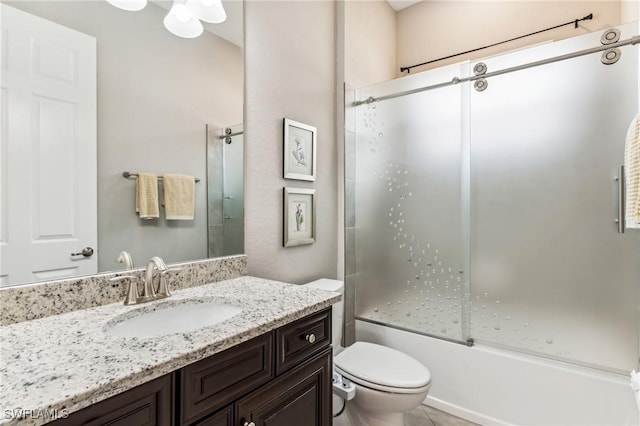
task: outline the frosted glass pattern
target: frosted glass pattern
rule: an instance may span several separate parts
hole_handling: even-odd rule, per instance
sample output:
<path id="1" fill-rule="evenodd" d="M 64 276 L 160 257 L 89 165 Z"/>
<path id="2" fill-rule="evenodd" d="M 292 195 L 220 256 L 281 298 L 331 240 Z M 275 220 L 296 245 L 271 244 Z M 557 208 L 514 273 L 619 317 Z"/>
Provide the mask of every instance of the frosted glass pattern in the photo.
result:
<path id="1" fill-rule="evenodd" d="M 621 47 L 622 57 L 616 65 L 602 65 L 599 53 L 488 78 L 488 89 L 479 93 L 466 83 L 359 105 L 356 109 L 356 178 L 354 194 L 356 210 L 355 247 L 356 317 L 428 335 L 463 341 L 470 337 L 480 342 L 611 371 L 626 372 L 638 367 L 639 337 L 640 232 L 629 230 L 623 234 L 617 233 L 617 169 L 623 162 L 626 129 L 638 110 L 639 58 L 637 47 Z M 600 45 L 600 31 L 483 60 L 491 72 Z M 465 63 L 436 69 L 356 91 L 356 100 L 379 97 L 468 76 L 475 63 Z M 624 40 L 637 33 L 637 23 L 619 26 Z M 347 245 L 352 244 L 352 228 L 347 233 Z"/>
<path id="2" fill-rule="evenodd" d="M 612 370 L 628 371 L 638 366 L 638 286 L 640 282 L 640 233 L 632 231 L 619 235 L 614 220 L 617 216 L 615 171 L 623 162 L 626 129 L 638 109 L 638 48 L 624 47 L 618 64 L 605 67 L 596 54 L 491 78 L 486 92 L 471 92 L 471 288 L 471 334 L 475 339 Z M 489 72 L 547 57 L 600 45 L 599 32 L 486 60 Z M 624 40 L 634 34 L 631 26 L 622 27 Z"/>
<path id="3" fill-rule="evenodd" d="M 362 105 L 357 108 L 356 133 L 356 313 L 357 317 L 423 333 L 462 340 L 462 312 L 466 281 L 463 264 L 461 197 L 461 155 L 463 142 L 461 136 L 462 93 L 468 89 L 465 84 L 405 97 Z M 464 71 L 459 65 L 402 79 L 357 92 L 356 99 L 364 99 L 411 88 L 435 83 Z"/>

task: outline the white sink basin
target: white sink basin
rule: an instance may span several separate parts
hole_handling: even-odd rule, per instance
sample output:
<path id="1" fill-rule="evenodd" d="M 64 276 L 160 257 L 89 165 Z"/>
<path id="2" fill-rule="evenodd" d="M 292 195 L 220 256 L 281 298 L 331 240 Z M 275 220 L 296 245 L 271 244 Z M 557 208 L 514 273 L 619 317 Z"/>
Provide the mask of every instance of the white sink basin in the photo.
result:
<path id="1" fill-rule="evenodd" d="M 113 336 L 147 338 L 156 337 L 176 333 L 183 333 L 214 325 L 230 318 L 242 312 L 242 307 L 218 302 L 206 302 L 202 303 L 192 302 L 174 305 L 160 306 L 154 309 L 123 320 L 116 319 L 107 324 L 105 328 L 106 333 Z"/>

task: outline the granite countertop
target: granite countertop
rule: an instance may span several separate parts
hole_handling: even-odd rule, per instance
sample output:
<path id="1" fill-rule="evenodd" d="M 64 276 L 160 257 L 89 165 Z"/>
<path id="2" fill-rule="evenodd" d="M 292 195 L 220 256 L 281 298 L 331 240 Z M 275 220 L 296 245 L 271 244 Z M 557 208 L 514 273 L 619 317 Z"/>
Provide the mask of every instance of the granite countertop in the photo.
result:
<path id="1" fill-rule="evenodd" d="M 170 298 L 144 304 L 129 306 L 117 303 L 9 325 L 0 327 L 0 423 L 39 425 L 47 422 L 45 412 L 74 412 L 260 335 L 329 306 L 340 299 L 339 294 L 290 284 L 246 276 L 173 292 Z M 142 309 L 151 309 L 160 304 L 180 304 L 195 298 L 238 305 L 244 309 L 240 314 L 218 324 L 186 333 L 178 333 L 152 338 L 127 338 L 111 336 L 104 332 L 105 326 L 131 311 Z M 25 420 L 12 419 L 18 409 L 32 410 Z"/>

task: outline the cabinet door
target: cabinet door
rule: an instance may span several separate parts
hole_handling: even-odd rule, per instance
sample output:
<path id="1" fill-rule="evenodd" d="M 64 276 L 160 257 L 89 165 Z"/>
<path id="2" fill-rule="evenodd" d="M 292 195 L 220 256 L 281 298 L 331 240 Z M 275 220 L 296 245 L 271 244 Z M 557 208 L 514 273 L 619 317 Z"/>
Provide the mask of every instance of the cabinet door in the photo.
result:
<path id="1" fill-rule="evenodd" d="M 233 405 L 229 405 L 215 414 L 201 421 L 193 425 L 195 426 L 233 426 Z"/>
<path id="2" fill-rule="evenodd" d="M 60 419 L 51 423 L 57 426 L 81 425 L 92 426 L 100 426 L 104 425 L 115 426 L 172 426 L 172 418 L 173 394 L 172 389 L 173 375 L 169 374 L 122 393 L 72 414 L 67 419 Z"/>
<path id="3" fill-rule="evenodd" d="M 183 368 L 180 373 L 181 404 L 180 425 L 187 425 L 199 420 L 229 404 L 270 380 L 274 377 L 273 358 L 273 333 L 268 333 L 214 355 Z"/>
<path id="4" fill-rule="evenodd" d="M 241 426 L 247 422 L 252 422 L 257 426 L 290 426 L 294 425 L 315 426 L 330 426 L 332 421 L 331 414 L 331 397 L 332 353 L 331 348 L 327 348 L 323 352 L 274 380 L 236 403 L 236 418 Z"/>

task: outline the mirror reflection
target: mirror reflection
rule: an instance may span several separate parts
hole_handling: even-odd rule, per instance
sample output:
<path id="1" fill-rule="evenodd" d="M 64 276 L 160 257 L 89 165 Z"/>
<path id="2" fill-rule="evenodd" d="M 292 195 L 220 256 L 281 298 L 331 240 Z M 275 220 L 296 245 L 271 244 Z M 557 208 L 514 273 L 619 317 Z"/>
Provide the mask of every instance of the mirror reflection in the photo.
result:
<path id="1" fill-rule="evenodd" d="M 2 149 L 0 153 L 1 208 L 0 213 L 0 286 L 63 278 L 125 268 L 125 264 L 116 261 L 121 251 L 130 252 L 135 266 L 141 266 L 153 255 L 171 263 L 242 252 L 242 124 L 243 118 L 242 1 L 223 1 L 228 20 L 221 24 L 204 23 L 204 32 L 196 38 L 181 38 L 169 32 L 162 23 L 171 6 L 171 2 L 152 2 L 136 12 L 122 10 L 104 1 L 22 1 L 2 1 L 1 80 Z M 157 184 L 159 217 L 143 221 L 135 210 L 136 178 L 125 178 L 122 172 L 155 174 L 159 177 L 170 174 L 189 175 L 200 180 L 193 185 L 193 219 L 168 220 L 165 213 L 165 189 L 161 179 Z M 223 135 L 230 128 L 231 137 Z"/>

